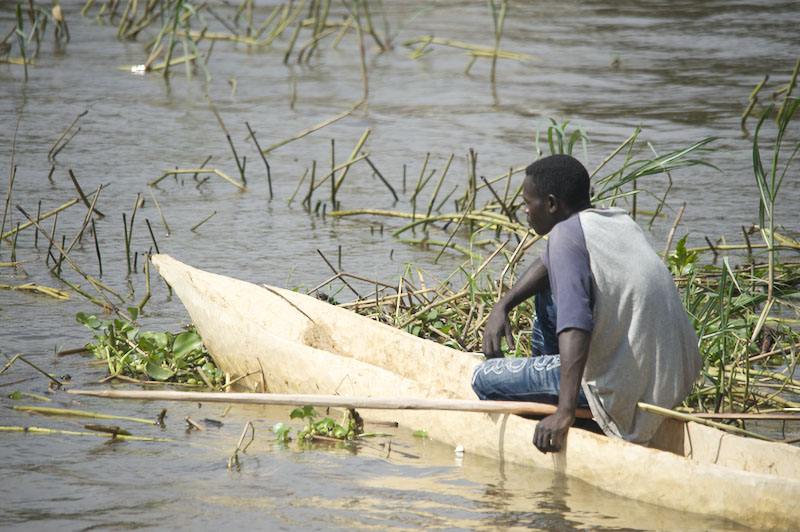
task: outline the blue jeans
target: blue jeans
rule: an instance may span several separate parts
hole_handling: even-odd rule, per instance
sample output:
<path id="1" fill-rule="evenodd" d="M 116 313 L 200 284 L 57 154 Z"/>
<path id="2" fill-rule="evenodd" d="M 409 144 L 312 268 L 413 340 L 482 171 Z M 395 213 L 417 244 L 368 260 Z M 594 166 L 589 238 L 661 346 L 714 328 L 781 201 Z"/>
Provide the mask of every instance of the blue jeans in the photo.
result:
<path id="1" fill-rule="evenodd" d="M 509 400 L 539 402 L 557 404 L 560 388 L 560 375 L 561 363 L 558 347 L 556 331 L 556 307 L 549 289 L 535 296 L 534 304 L 535 314 L 532 332 L 532 358 L 498 358 L 485 361 L 475 368 L 472 380 L 472 388 L 481 400 Z M 579 389 L 578 406 L 584 408 L 589 407 L 584 392 Z"/>

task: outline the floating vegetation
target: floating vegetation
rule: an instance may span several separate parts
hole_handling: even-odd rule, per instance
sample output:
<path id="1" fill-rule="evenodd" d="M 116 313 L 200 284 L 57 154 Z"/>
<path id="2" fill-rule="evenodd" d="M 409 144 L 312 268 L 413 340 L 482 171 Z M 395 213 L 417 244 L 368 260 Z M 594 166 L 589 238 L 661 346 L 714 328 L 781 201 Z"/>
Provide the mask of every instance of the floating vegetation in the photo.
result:
<path id="1" fill-rule="evenodd" d="M 0 431 L 7 432 L 22 432 L 31 434 L 50 435 L 87 436 L 103 437 L 112 439 L 159 442 L 171 442 L 172 440 L 164 438 L 139 436 L 128 435 L 123 433 L 123 431 L 112 432 L 103 431 L 85 432 L 62 430 L 48 428 L 38 427 L 4 426 L 0 426 Z"/>
<path id="2" fill-rule="evenodd" d="M 124 416 L 105 414 L 79 410 L 55 408 L 30 406 L 13 406 L 12 409 L 23 411 L 53 416 L 84 417 L 99 419 L 110 419 L 130 421 L 139 423 L 157 425 L 156 421 Z"/>
<path id="3" fill-rule="evenodd" d="M 35 7 L 34 2 L 30 0 L 24 6 L 22 0 L 18 0 L 15 11 L 16 23 L 12 29 L 0 42 L 0 50 L 4 49 L 7 56 L 12 52 L 12 46 L 7 42 L 12 35 L 16 36 L 17 52 L 21 56 L 17 58 L 7 57 L 0 62 L 22 65 L 24 72 L 24 79 L 27 83 L 29 75 L 27 66 L 37 64 L 32 60 L 38 56 L 42 40 L 44 39 L 48 21 L 55 25 L 54 38 L 58 41 L 62 38 L 69 42 L 69 33 L 67 24 L 63 17 L 63 13 L 61 8 L 56 2 L 49 12 L 44 9 Z M 25 14 L 30 22 L 30 29 L 26 29 Z M 36 47 L 31 49 L 34 42 Z"/>
<path id="4" fill-rule="evenodd" d="M 236 448 L 233 453 L 229 458 L 227 466 L 229 470 L 241 471 L 241 466 L 238 452 L 245 452 L 255 438 L 255 428 L 252 422 L 248 421 L 244 427 Z M 250 431 L 250 438 L 243 447 L 243 443 L 249 427 Z"/>
<path id="5" fill-rule="evenodd" d="M 81 12 L 83 16 L 93 15 L 117 26 L 117 38 L 121 40 L 136 40 L 144 32 L 157 34 L 145 44 L 146 61 L 142 64 L 121 66 L 120 69 L 140 74 L 159 71 L 165 77 L 172 66 L 184 65 L 187 79 L 192 77 L 197 66 L 202 71 L 206 80 L 210 79 L 208 64 L 215 42 L 220 41 L 245 44 L 257 48 L 275 48 L 281 38 L 283 43 L 282 62 L 287 64 L 291 61 L 308 64 L 323 44 L 336 50 L 347 33 L 355 33 L 363 56 L 363 35 L 370 37 L 380 53 L 394 49 L 392 42 L 398 33 L 432 7 L 423 7 L 411 13 L 392 31 L 382 2 L 370 2 L 366 0 L 342 1 L 340 10 L 329 0 L 304 0 L 275 5 L 260 24 L 255 19 L 253 0 L 244 0 L 238 7 L 232 4 L 212 5 L 205 2 L 191 2 L 187 0 L 168 0 L 164 2 L 127 2 L 123 12 L 119 13 L 121 2 L 95 4 L 95 0 L 87 0 Z M 538 61 L 537 56 L 499 49 L 505 19 L 509 11 L 507 0 L 497 3 L 489 1 L 494 37 L 493 45 L 476 45 L 429 35 L 407 40 L 404 45 L 414 50 L 410 57 L 416 59 L 428 52 L 431 45 L 454 48 L 465 51 L 470 57 L 466 73 L 478 58 L 491 59 L 490 81 L 495 82 L 497 59 L 507 59 L 525 62 Z M 372 20 L 382 17 L 384 29 L 381 33 Z M 183 52 L 183 56 L 174 56 L 179 43 Z M 202 41 L 210 42 L 206 50 L 200 50 Z M 351 111 L 360 106 L 365 97 Z"/>
<path id="6" fill-rule="evenodd" d="M 31 282 L 16 286 L 10 285 L 0 284 L 0 290 L 15 290 L 28 291 L 43 294 L 58 299 L 69 299 L 70 295 L 68 292 L 60 289 L 37 285 L 32 282 Z"/>
<path id="7" fill-rule="evenodd" d="M 81 312 L 77 314 L 76 320 L 94 332 L 96 343 L 87 346 L 96 357 L 107 361 L 110 376 L 124 376 L 140 379 L 196 385 L 205 385 L 210 388 L 219 388 L 222 384 L 224 375 L 216 366 L 202 344 L 201 338 L 193 328 L 175 335 L 167 332 L 142 331 L 131 323 L 118 319 L 102 321 L 93 315 L 87 315 Z M 136 317 L 136 311 L 134 307 L 128 310 Z"/>
<path id="8" fill-rule="evenodd" d="M 307 421 L 305 426 L 297 430 L 297 437 L 301 442 L 322 441 L 344 442 L 351 441 L 363 434 L 363 422 L 355 410 L 351 408 L 346 410 L 341 425 L 328 416 L 318 420 L 318 415 L 313 406 L 306 406 L 292 410 L 289 419 L 299 419 Z M 285 443 L 290 440 L 291 427 L 283 423 L 276 423 L 271 430 L 277 437 L 277 441 Z"/>

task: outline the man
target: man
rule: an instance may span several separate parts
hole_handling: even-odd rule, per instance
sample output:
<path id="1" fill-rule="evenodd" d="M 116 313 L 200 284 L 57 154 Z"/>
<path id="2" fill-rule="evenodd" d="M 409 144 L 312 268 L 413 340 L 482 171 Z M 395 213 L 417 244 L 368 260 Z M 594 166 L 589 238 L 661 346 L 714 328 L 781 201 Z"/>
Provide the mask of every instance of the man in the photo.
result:
<path id="1" fill-rule="evenodd" d="M 542 401 L 557 403 L 557 411 L 538 422 L 532 443 L 542 452 L 559 451 L 565 434 L 575 420 L 575 408 L 588 406 L 601 429 L 610 436 L 645 444 L 656 434 L 663 417 L 636 408 L 639 401 L 673 409 L 690 391 L 701 366 L 698 341 L 670 274 L 649 244 L 642 229 L 621 208 L 597 209 L 590 204 L 588 173 L 581 163 L 568 155 L 554 155 L 535 162 L 527 168 L 523 191 L 529 225 L 539 235 L 550 234 L 545 251 L 494 307 L 484 328 L 483 351 L 488 360 L 476 368 L 471 385 L 481 399 Z M 532 336 L 533 358 L 502 358 L 501 340 L 504 336 L 509 347 L 514 348 L 508 312 L 533 295 L 536 313 Z"/>

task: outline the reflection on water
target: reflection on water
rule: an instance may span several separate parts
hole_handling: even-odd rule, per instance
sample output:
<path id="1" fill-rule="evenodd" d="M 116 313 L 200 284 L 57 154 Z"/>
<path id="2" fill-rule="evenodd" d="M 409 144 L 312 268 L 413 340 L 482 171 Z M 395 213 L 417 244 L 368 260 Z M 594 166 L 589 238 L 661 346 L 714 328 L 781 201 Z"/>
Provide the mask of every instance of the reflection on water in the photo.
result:
<path id="1" fill-rule="evenodd" d="M 48 34 L 27 85 L 16 65 L 0 64 L 0 168 L 11 168 L 11 145 L 18 113 L 22 111 L 14 155 L 16 174 L 7 228 L 22 220 L 15 203 L 30 212 L 50 210 L 77 196 L 66 169 L 72 169 L 86 192 L 105 184 L 97 206 L 108 215 L 95 221 L 102 254 L 103 279 L 135 305 L 146 291 L 141 256 L 154 246 L 144 220 L 150 220 L 160 249 L 194 265 L 252 281 L 293 287 L 315 285 L 331 275 L 315 250 L 340 259 L 344 270 L 387 281 L 412 261 L 439 275 L 454 271 L 463 257 L 447 253 L 434 266 L 431 253 L 398 242 L 389 235 L 404 223 L 393 219 L 326 219 L 289 200 L 306 168 L 330 166 L 332 138 L 337 164 L 345 160 L 366 128 L 372 129 L 365 150 L 402 197 L 397 203 L 369 169 L 354 166 L 337 197 L 343 208 L 411 209 L 407 202 L 428 151 L 428 171 L 443 168 L 451 152 L 456 155 L 442 190 L 463 189 L 467 149 L 477 149 L 479 174 L 494 178 L 535 158 L 537 128 L 549 117 L 579 125 L 590 135 L 586 164 L 592 169 L 641 123 L 644 138 L 661 154 L 710 136 L 720 137 L 708 159 L 723 172 L 702 166 L 673 174 L 672 206 L 688 202 L 681 231 L 692 230 L 690 240 L 704 242 L 703 235 L 738 240 L 741 227 L 757 220 L 757 198 L 752 176 L 750 139 L 738 128 L 751 89 L 769 72 L 773 90 L 788 82 L 800 43 L 798 2 L 513 2 L 500 47 L 541 57 L 539 64 L 500 61 L 496 86 L 488 82 L 488 62 L 478 61 L 466 75 L 463 52 L 438 46 L 415 61 L 401 42 L 421 34 L 491 46 L 493 38 L 485 1 L 385 2 L 393 31 L 420 5 L 432 7 L 400 32 L 390 53 L 368 49 L 369 106 L 364 110 L 269 154 L 275 199 L 269 202 L 265 170 L 243 123 L 248 119 L 263 146 L 280 141 L 349 108 L 361 95 L 359 60 L 354 40 L 345 38 L 337 51 L 321 45 L 310 64 L 282 63 L 286 39 L 265 50 L 217 42 L 210 63 L 212 82 L 186 81 L 181 67 L 167 83 L 159 75 L 135 76 L 116 67 L 144 62 L 143 42 L 116 42 L 116 27 L 79 14 L 83 0 L 61 1 L 73 40 L 57 48 Z M 172 443 L 107 443 L 97 438 L 0 433 L 0 523 L 18 530 L 125 530 L 143 528 L 376 529 L 727 530 L 733 527 L 615 498 L 582 482 L 467 456 L 457 465 L 452 450 L 397 430 L 387 457 L 387 441 L 368 442 L 355 452 L 328 448 L 311 451 L 272 443 L 268 426 L 288 418 L 286 410 L 234 408 L 220 429 L 186 433 L 183 416 L 220 418 L 220 408 L 165 404 L 170 411 L 166 430 L 125 426 L 137 434 L 169 437 Z M 25 293 L 0 291 L 0 354 L 24 353 L 48 371 L 72 374 L 78 386 L 104 377 L 104 368 L 79 355 L 53 360 L 53 348 L 81 346 L 91 335 L 73 320 L 76 312 L 97 310 L 78 295 L 63 303 Z M 235 177 L 236 163 L 203 94 L 211 96 L 241 156 L 247 156 L 248 194 L 213 176 L 167 178 L 153 188 L 172 232 L 168 238 L 145 185 L 170 169 L 197 167 L 211 154 L 209 165 Z M 0 266 L 0 284 L 60 284 L 48 274 L 47 245 L 27 230 L 19 235 L 16 253 L 29 277 Z M 177 330 L 187 318 L 182 306 L 155 280 L 142 325 L 155 330 Z M 0 377 L 0 396 L 16 390 L 44 394 L 47 383 L 27 366 L 17 364 Z M 791 177 L 784 184 L 777 207 L 778 222 L 797 236 L 800 183 Z M 82 420 L 43 418 L 0 408 L 0 424 L 82 430 Z M 153 418 L 163 405 L 82 400 L 84 409 Z M 257 424 L 257 442 L 244 456 L 242 472 L 228 472 L 225 465 L 246 420 Z M 140 267 L 127 277 L 121 212 L 131 213 L 137 192 L 146 199 L 137 214 L 130 242 Z M 80 131 L 52 165 L 46 154 L 65 127 L 84 109 Z M 59 215 L 56 234 L 72 241 L 86 212 L 77 206 Z M 100 273 L 93 242 L 83 238 L 70 254 L 92 276 Z M 14 25 L 14 2 L 0 0 L 0 35 Z M 662 243 L 675 211 L 654 226 L 653 239 Z M 264 20 L 276 2 L 258 2 L 254 19 Z M 0 243 L 0 263 L 9 260 L 9 242 Z M 217 214 L 194 233 L 189 229 L 215 210 Z M 57 406 L 76 407 L 74 400 L 58 394 Z M 297 100 L 290 108 L 291 76 L 296 80 Z M 660 194 L 667 182 L 656 177 L 650 186 Z M 432 190 L 424 189 L 419 204 L 427 206 Z M 342 17 L 342 7 L 334 1 L 331 17 Z M 329 201 L 321 190 L 313 200 Z"/>

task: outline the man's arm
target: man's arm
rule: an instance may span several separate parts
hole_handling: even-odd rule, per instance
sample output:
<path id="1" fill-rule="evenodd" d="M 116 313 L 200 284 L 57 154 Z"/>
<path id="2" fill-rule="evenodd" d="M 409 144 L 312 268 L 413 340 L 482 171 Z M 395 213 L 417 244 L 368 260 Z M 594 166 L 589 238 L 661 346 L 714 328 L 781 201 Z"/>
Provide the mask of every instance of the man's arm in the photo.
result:
<path id="1" fill-rule="evenodd" d="M 560 451 L 563 438 L 575 419 L 575 412 L 583 373 L 588 356 L 591 334 L 587 331 L 571 327 L 560 332 L 558 336 L 558 341 L 561 360 L 561 379 L 557 412 L 543 419 L 537 424 L 533 439 L 534 445 L 542 452 L 555 452 Z"/>
<path id="2" fill-rule="evenodd" d="M 514 344 L 511 326 L 508 316 L 509 312 L 515 307 L 538 292 L 542 291 L 549 286 L 549 279 L 547 270 L 542 260 L 539 258 L 528 268 L 507 293 L 493 308 L 486 322 L 483 339 L 483 353 L 488 359 L 503 356 L 501 341 L 504 335 L 509 348 L 513 348 Z"/>

